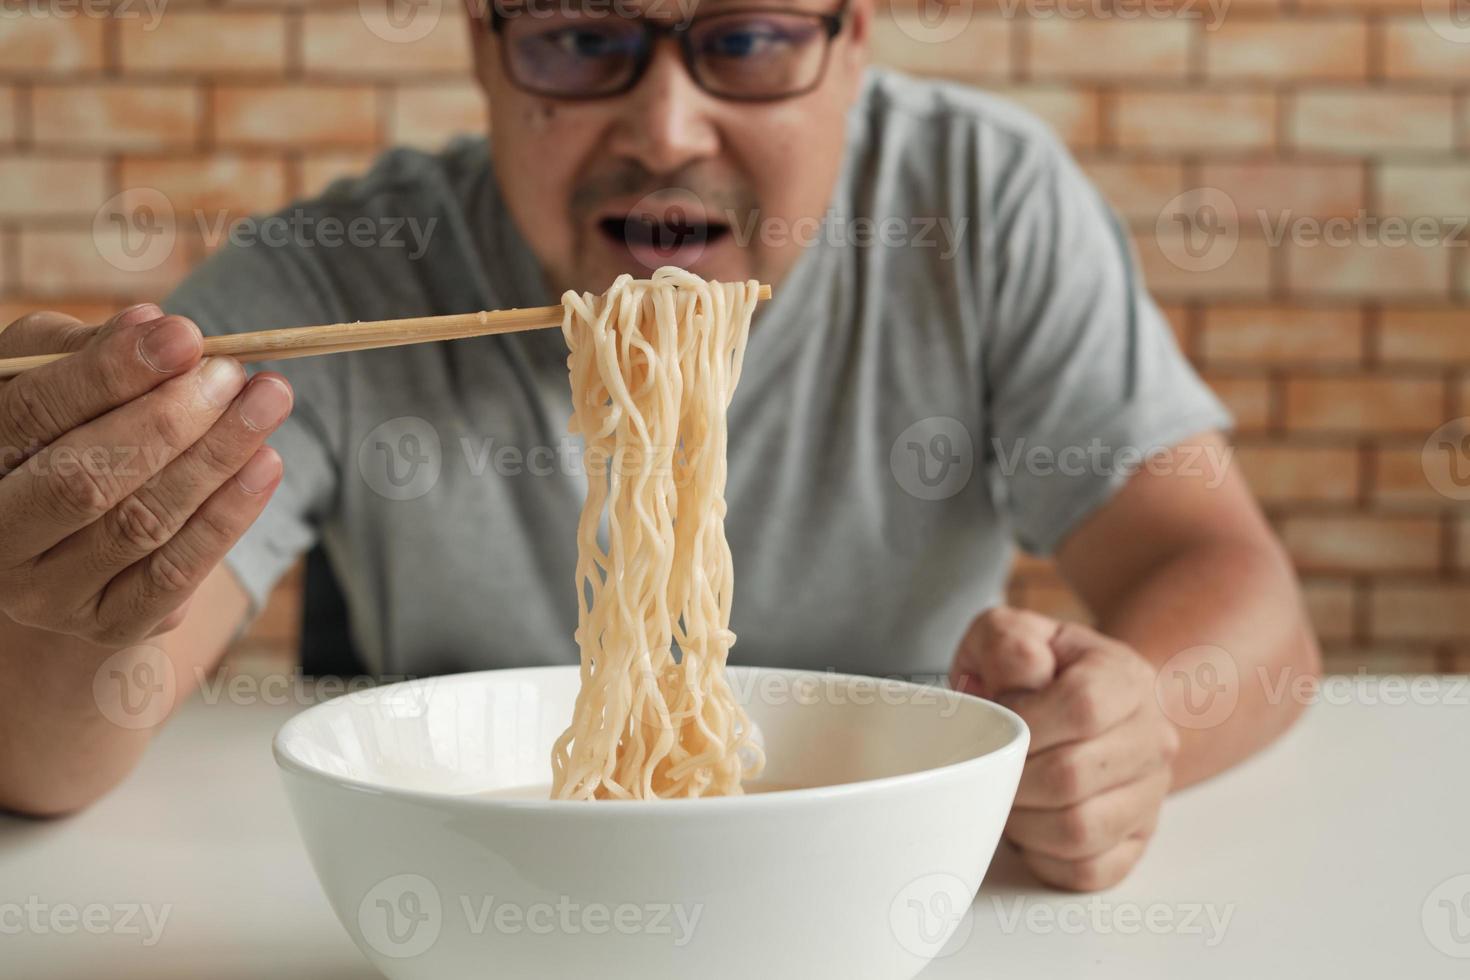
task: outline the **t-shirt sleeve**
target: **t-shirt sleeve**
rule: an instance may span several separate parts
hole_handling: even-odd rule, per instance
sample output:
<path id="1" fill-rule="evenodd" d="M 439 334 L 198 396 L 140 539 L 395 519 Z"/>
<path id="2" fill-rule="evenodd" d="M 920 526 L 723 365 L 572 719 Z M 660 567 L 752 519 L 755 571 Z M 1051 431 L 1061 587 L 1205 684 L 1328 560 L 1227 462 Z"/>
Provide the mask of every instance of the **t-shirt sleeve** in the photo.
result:
<path id="1" fill-rule="evenodd" d="M 284 478 L 259 520 L 244 535 L 224 560 L 250 597 L 253 613 L 259 612 L 276 583 L 317 540 L 337 496 L 340 422 L 344 395 L 340 358 L 324 357 L 246 365 L 251 374 L 267 369 L 284 375 L 294 387 L 294 412 L 268 441 L 284 459 Z M 227 246 L 198 267 L 162 304 L 166 312 L 191 317 L 207 336 L 347 320 L 329 299 L 322 272 L 298 253 L 257 244 Z"/>
<path id="2" fill-rule="evenodd" d="M 992 481 L 1008 512 L 1018 543 L 1029 552 L 1047 555 L 1124 484 L 1146 453 L 1178 444 L 1190 436 L 1232 426 L 1230 414 L 1185 360 L 1163 315 L 1147 293 L 1124 229 L 1064 149 L 1047 138 L 1036 138 L 1013 162 L 989 202 L 994 237 L 988 250 L 994 257 L 989 338 L 981 350 L 991 428 L 986 453 Z"/>

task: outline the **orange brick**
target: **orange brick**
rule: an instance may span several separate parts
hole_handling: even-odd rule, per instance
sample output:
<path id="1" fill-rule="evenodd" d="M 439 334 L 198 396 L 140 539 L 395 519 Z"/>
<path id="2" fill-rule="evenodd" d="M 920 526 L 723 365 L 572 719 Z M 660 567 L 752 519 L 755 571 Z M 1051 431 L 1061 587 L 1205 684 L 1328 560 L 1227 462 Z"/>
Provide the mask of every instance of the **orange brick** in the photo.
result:
<path id="1" fill-rule="evenodd" d="M 1365 89 L 1335 88 L 1300 91 L 1296 96 L 1291 121 L 1295 144 L 1302 148 L 1336 152 L 1376 154 L 1407 150 L 1446 151 L 1454 146 L 1453 98 L 1450 94 Z"/>
<path id="2" fill-rule="evenodd" d="M 100 70 L 103 63 L 103 19 L 93 16 L 75 16 L 68 18 L 49 16 L 26 16 L 12 11 L 0 15 L 0 71 L 22 73 L 76 73 Z"/>
<path id="3" fill-rule="evenodd" d="M 166 149 L 192 145 L 198 139 L 201 107 L 197 92 L 189 85 L 40 85 L 34 90 L 33 133 L 39 145 L 77 145 L 124 149 Z"/>
<path id="4" fill-rule="evenodd" d="M 1407 217 L 1430 216 L 1462 220 L 1470 216 L 1470 163 L 1442 162 L 1417 164 L 1386 162 L 1378 168 L 1376 179 L 1378 214 Z"/>
<path id="5" fill-rule="evenodd" d="M 484 134 L 488 128 L 486 101 L 481 90 L 471 82 L 459 85 L 407 86 L 397 88 L 392 95 L 389 140 L 392 144 L 408 144 L 428 148 L 438 148 L 451 136 L 462 133 Z"/>
<path id="6" fill-rule="evenodd" d="M 1245 362 L 1250 363 L 1292 363 L 1357 362 L 1362 358 L 1364 329 L 1362 315 L 1356 308 L 1314 309 L 1296 307 L 1259 306 L 1255 307 L 1216 307 L 1206 311 L 1201 337 L 1201 355 L 1211 363 Z"/>
<path id="7" fill-rule="evenodd" d="M 266 87 L 226 85 L 216 89 L 214 95 L 216 138 L 224 145 L 295 146 L 302 143 L 316 146 L 343 145 L 374 145 L 378 138 L 377 99 L 372 86 L 315 86 Z"/>
<path id="8" fill-rule="evenodd" d="M 1286 241 L 1281 246 L 1285 254 L 1288 288 L 1295 294 L 1312 294 L 1336 297 L 1386 298 L 1435 298 L 1448 296 L 1454 249 L 1440 245 L 1423 247 L 1407 242 L 1396 245 L 1388 244 L 1392 239 L 1385 237 L 1382 244 L 1354 242 L 1343 246 Z M 1347 235 L 1356 236 L 1356 231 L 1347 231 Z"/>
<path id="9" fill-rule="evenodd" d="M 1259 432 L 1269 425 L 1272 400 L 1271 383 L 1263 378 L 1207 373 L 1203 376 L 1213 391 L 1225 404 L 1235 419 L 1237 431 L 1241 433 Z"/>
<path id="10" fill-rule="evenodd" d="M 1444 392 L 1442 382 L 1433 379 L 1380 377 L 1356 375 L 1349 377 L 1301 377 L 1289 379 L 1286 386 L 1285 405 L 1287 426 L 1294 430 L 1355 435 L 1359 433 L 1413 433 L 1421 436 L 1431 431 L 1443 421 Z"/>
<path id="11" fill-rule="evenodd" d="M 1011 71 L 1011 39 L 1012 22 L 1001 17 L 972 16 L 958 36 L 944 43 L 934 43 L 932 34 L 918 14 L 898 11 L 893 16 L 873 23 L 872 52 L 874 63 L 924 75 L 969 79 L 994 79 L 1008 77 Z"/>
<path id="12" fill-rule="evenodd" d="M 1364 167 L 1357 162 L 1310 164 L 1283 161 L 1207 162 L 1201 166 L 1199 184 L 1204 187 L 1215 188 L 1227 194 L 1235 204 L 1245 233 L 1265 234 L 1284 216 L 1318 216 L 1355 215 L 1366 207 Z"/>
<path id="13" fill-rule="evenodd" d="M 1100 131 L 1099 123 L 1100 111 L 1098 97 L 1095 93 L 1080 89 L 1031 86 L 995 88 L 994 92 L 1016 103 L 1047 122 L 1067 145 L 1075 150 L 1094 147 L 1099 143 Z"/>
<path id="14" fill-rule="evenodd" d="M 1470 42 L 1450 40 L 1456 33 L 1437 32 L 1428 19 L 1421 17 L 1392 19 L 1385 22 L 1384 67 L 1386 76 L 1391 79 L 1435 79 L 1462 80 L 1470 75 Z M 1461 27 L 1459 37 L 1470 35 L 1470 30 Z"/>
<path id="15" fill-rule="evenodd" d="M 16 137 L 16 106 L 19 96 L 14 88 L 4 85 L 0 85 L 0 144 L 12 142 Z"/>
<path id="16" fill-rule="evenodd" d="M 1373 588 L 1370 606 L 1370 619 L 1373 637 L 1383 639 L 1428 640 L 1462 640 L 1470 635 L 1470 585 L 1454 584 L 1415 583 L 1402 585 L 1378 584 Z"/>
<path id="17" fill-rule="evenodd" d="M 120 20 L 118 25 L 121 65 L 126 72 L 141 74 L 167 72 L 207 73 L 235 73 L 242 72 L 278 74 L 285 70 L 287 45 L 285 16 L 275 12 L 201 11 L 184 10 L 161 18 L 155 28 L 142 19 Z"/>
<path id="18" fill-rule="evenodd" d="M 25 230 L 20 235 L 20 284 L 26 291 L 39 297 L 78 294 L 117 297 L 120 303 L 133 299 L 158 299 L 176 284 L 188 270 L 188 258 L 183 248 L 174 247 L 155 268 L 137 271 L 120 269 L 108 262 L 91 230 Z"/>
<path id="19" fill-rule="evenodd" d="M 0 217 L 25 217 L 74 215 L 91 219 L 96 210 L 108 197 L 105 160 L 41 156 L 0 156 L 0 213 Z"/>
<path id="20" fill-rule="evenodd" d="M 1433 364 L 1470 362 L 1470 307 L 1450 310 L 1385 310 L 1382 315 L 1379 340 L 1380 353 L 1385 360 L 1404 362 L 1421 362 Z"/>
<path id="21" fill-rule="evenodd" d="M 347 10 L 306 12 L 302 26 L 304 68 L 311 74 L 329 75 L 453 74 L 460 77 L 470 71 L 469 33 L 461 10 L 447 4 L 427 32 L 423 32 L 428 22 L 417 19 L 407 22 L 406 29 L 399 31 L 389 19 L 389 5 L 354 5 Z"/>
<path id="22" fill-rule="evenodd" d="M 1263 501 L 1273 504 L 1301 502 L 1349 502 L 1358 498 L 1361 466 L 1358 451 L 1349 448 L 1304 446 L 1287 443 L 1242 443 L 1235 448 L 1235 459 L 1255 492 Z"/>
<path id="23" fill-rule="evenodd" d="M 301 168 L 301 185 L 298 193 L 303 196 L 314 196 L 320 194 L 336 178 L 363 174 L 370 168 L 377 155 L 375 151 L 340 151 L 328 153 L 313 153 L 302 160 Z"/>
<path id="24" fill-rule="evenodd" d="M 1023 22 L 1028 30 L 1029 72 L 1034 78 L 1164 78 L 1183 79 L 1187 73 L 1193 23 L 1183 20 L 1072 19 L 1053 17 Z"/>
<path id="25" fill-rule="evenodd" d="M 1152 149 L 1235 149 L 1268 147 L 1274 143 L 1277 109 L 1274 94 L 1259 92 L 1232 92 L 1226 93 L 1192 90 L 1180 92 L 1122 91 L 1117 96 L 1115 127 L 1117 142 L 1122 147 Z"/>
<path id="26" fill-rule="evenodd" d="M 1149 229 L 1135 236 L 1135 243 L 1146 280 L 1151 290 L 1168 297 L 1263 297 L 1269 292 L 1271 269 L 1269 249 L 1262 240 L 1240 238 L 1232 252 L 1222 252 L 1218 266 L 1201 271 L 1191 264 L 1183 230 L 1166 226 L 1161 234 L 1157 229 Z"/>
<path id="27" fill-rule="evenodd" d="M 1303 595 L 1308 614 L 1319 639 L 1323 641 L 1337 641 L 1350 639 L 1353 634 L 1356 615 L 1357 601 L 1352 584 L 1343 581 L 1318 579 L 1303 582 Z"/>
<path id="28" fill-rule="evenodd" d="M 1150 225 L 1157 220 L 1168 202 L 1184 190 L 1184 168 L 1180 163 L 1103 159 L 1083 160 L 1084 170 L 1103 193 L 1110 205 L 1128 220 Z"/>
<path id="29" fill-rule="evenodd" d="M 122 162 L 121 180 L 123 187 L 156 189 L 167 197 L 182 220 L 188 220 L 189 213 L 195 212 L 208 223 L 216 212 L 257 212 L 275 210 L 287 202 L 285 164 L 276 157 L 246 157 L 225 153 L 208 156 L 181 158 L 125 157 Z"/>
<path id="30" fill-rule="evenodd" d="M 1366 23 L 1358 19 L 1310 20 L 1285 21 L 1236 19 L 1227 21 L 1216 30 L 1204 32 L 1205 72 L 1211 79 L 1300 79 L 1351 80 L 1366 77 L 1368 38 Z"/>
<path id="31" fill-rule="evenodd" d="M 1431 518 L 1359 515 L 1341 516 L 1293 515 L 1281 522 L 1282 538 L 1289 552 L 1300 568 L 1307 571 L 1346 572 L 1400 572 L 1433 570 L 1438 566 L 1440 533 L 1438 521 Z"/>
<path id="32" fill-rule="evenodd" d="M 1449 477 L 1448 467 L 1450 460 L 1444 455 L 1417 446 L 1411 449 L 1380 448 L 1376 451 L 1374 491 L 1374 499 L 1381 504 L 1398 507 L 1409 507 L 1437 509 L 1456 505 L 1455 501 L 1440 493 L 1430 481 L 1431 477 L 1442 481 Z"/>

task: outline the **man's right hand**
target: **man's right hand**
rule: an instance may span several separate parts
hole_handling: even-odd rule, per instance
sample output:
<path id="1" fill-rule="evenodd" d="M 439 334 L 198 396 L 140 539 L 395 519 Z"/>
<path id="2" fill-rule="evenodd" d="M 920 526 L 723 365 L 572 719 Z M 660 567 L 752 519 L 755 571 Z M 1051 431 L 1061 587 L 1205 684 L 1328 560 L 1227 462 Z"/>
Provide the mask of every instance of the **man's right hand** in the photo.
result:
<path id="1" fill-rule="evenodd" d="M 194 323 L 148 304 L 124 310 L 102 327 L 90 327 L 59 313 L 34 313 L 0 331 L 0 358 L 75 350 L 75 355 L 0 383 L 0 611 L 18 624 L 77 637 L 102 646 L 120 648 L 173 629 L 183 621 L 190 597 L 264 508 L 282 476 L 282 461 L 264 442 L 291 412 L 292 391 L 282 376 L 262 373 L 248 380 L 239 364 L 230 358 L 202 358 L 202 338 Z"/>

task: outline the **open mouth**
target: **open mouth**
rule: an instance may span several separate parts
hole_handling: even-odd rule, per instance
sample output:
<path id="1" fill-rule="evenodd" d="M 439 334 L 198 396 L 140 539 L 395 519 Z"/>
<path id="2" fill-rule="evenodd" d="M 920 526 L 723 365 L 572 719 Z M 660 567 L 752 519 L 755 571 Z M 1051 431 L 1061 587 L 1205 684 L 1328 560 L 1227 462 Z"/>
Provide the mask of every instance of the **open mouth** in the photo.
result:
<path id="1" fill-rule="evenodd" d="M 612 243 L 624 246 L 637 259 L 645 265 L 666 263 L 685 264 L 696 259 L 703 250 L 727 237 L 731 230 L 728 224 L 691 218 L 675 210 L 668 214 L 656 216 L 630 214 L 603 218 L 597 224 L 602 235 Z"/>

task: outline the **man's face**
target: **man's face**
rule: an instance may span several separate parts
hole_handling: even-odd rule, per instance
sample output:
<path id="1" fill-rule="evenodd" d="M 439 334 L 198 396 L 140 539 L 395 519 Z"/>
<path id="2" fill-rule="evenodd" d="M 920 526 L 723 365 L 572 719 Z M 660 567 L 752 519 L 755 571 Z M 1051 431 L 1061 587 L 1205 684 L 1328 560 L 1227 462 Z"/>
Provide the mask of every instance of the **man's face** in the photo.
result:
<path id="1" fill-rule="evenodd" d="M 484 18 L 473 18 L 477 74 L 488 95 L 494 131 L 492 145 L 498 181 L 516 223 L 556 290 L 602 291 L 622 272 L 644 277 L 663 264 L 683 267 L 710 280 L 779 282 L 794 265 L 831 198 L 843 155 L 846 111 L 856 98 L 866 60 L 869 0 L 856 0 L 841 33 L 832 41 L 824 72 L 809 92 L 773 101 L 740 101 L 719 97 L 701 88 L 687 70 L 678 41 L 664 36 L 655 43 L 646 72 L 627 93 L 589 100 L 551 98 L 527 92 L 508 76 L 503 53 L 511 39 L 491 32 Z M 587 0 L 609 17 L 632 13 L 675 24 L 698 2 L 695 16 L 755 7 L 823 14 L 835 12 L 837 0 Z M 753 48 L 750 31 L 711 40 L 708 46 L 743 54 Z M 558 36 L 552 41 L 560 52 L 570 44 L 584 48 L 589 38 Z M 561 10 L 582 0 L 555 0 Z"/>

